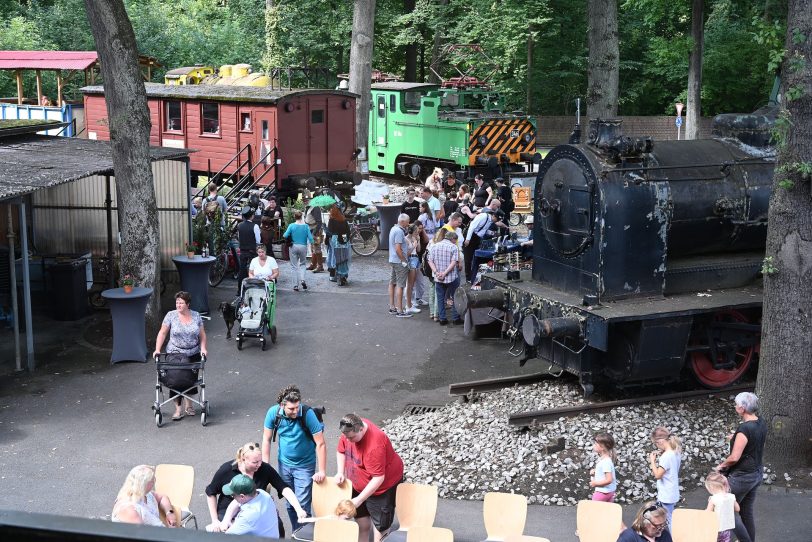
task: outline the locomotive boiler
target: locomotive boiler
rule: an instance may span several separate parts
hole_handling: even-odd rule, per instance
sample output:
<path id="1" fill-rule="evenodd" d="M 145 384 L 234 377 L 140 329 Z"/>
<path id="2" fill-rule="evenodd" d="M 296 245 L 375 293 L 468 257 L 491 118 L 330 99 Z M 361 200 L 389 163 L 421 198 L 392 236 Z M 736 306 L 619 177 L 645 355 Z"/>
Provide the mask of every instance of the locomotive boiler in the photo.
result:
<path id="1" fill-rule="evenodd" d="M 753 363 L 758 352 L 762 298 L 761 269 L 763 261 L 775 154 L 767 144 L 770 115 L 716 117 L 713 139 L 653 142 L 650 138 L 623 136 L 619 120 L 592 120 L 586 143 L 554 147 L 540 165 L 534 196 L 535 216 L 532 272 L 485 274 L 481 292 L 459 290 L 456 301 L 462 311 L 477 307 L 502 308 L 507 335 L 523 344 L 522 364 L 531 358 L 541 358 L 553 366 L 578 376 L 587 396 L 598 382 L 610 382 L 620 387 L 680 380 L 689 371 L 704 386 L 721 389 L 740 378 Z"/>

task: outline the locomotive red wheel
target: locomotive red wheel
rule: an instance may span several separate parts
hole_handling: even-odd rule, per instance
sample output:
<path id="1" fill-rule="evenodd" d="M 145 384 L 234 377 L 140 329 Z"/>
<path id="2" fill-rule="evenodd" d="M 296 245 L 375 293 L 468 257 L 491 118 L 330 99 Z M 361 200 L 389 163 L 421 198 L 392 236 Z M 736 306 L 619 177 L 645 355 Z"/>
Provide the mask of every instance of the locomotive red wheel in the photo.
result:
<path id="1" fill-rule="evenodd" d="M 707 388 L 716 389 L 724 388 L 739 379 L 749 368 L 754 356 L 757 345 L 739 347 L 734 356 L 735 366 L 729 369 L 720 369 L 714 368 L 710 351 L 694 351 L 689 354 L 689 368 L 700 384 Z M 713 322 L 748 323 L 747 317 L 737 310 L 721 311 L 713 316 Z M 726 361 L 725 352 L 719 352 L 717 356 L 719 364 Z"/>

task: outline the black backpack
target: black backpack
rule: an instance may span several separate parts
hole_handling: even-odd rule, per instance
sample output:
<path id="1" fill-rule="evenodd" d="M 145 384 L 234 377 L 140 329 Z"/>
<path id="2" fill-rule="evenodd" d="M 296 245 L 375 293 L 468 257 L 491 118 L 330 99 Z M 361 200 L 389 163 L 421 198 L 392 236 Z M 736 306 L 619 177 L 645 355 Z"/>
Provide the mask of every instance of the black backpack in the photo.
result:
<path id="1" fill-rule="evenodd" d="M 311 407 L 305 404 L 301 404 L 301 415 L 297 416 L 297 418 L 305 434 L 312 440 L 314 440 L 312 434 L 306 424 L 306 416 L 308 411 L 312 410 L 315 414 L 319 422 L 323 423 L 323 416 L 326 411 L 326 407 Z M 278 410 L 271 428 L 272 430 L 272 437 L 271 442 L 275 442 L 280 422 L 282 418 L 283 409 L 280 404 Z"/>

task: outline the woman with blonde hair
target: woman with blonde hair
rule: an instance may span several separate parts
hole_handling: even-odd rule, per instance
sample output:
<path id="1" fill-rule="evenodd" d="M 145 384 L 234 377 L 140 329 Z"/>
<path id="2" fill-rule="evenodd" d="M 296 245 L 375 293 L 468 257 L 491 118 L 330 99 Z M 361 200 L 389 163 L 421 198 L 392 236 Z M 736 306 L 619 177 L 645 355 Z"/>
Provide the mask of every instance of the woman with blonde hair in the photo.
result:
<path id="1" fill-rule="evenodd" d="M 656 481 L 657 491 L 657 503 L 666 510 L 668 525 L 670 529 L 672 513 L 680 497 L 679 486 L 679 471 L 681 463 L 681 456 L 682 448 L 680 439 L 665 427 L 659 426 L 651 432 L 651 439 L 657 449 L 649 454 L 649 466 Z"/>
<path id="2" fill-rule="evenodd" d="M 217 532 L 225 531 L 228 527 L 227 522 L 222 521 L 226 516 L 226 511 L 233 500 L 233 496 L 223 493 L 223 486 L 229 484 L 234 477 L 240 474 L 247 476 L 253 480 L 257 488 L 264 490 L 270 484 L 276 491 L 279 498 L 285 497 L 296 511 L 299 517 L 306 517 L 307 513 L 302 509 L 292 489 L 286 485 L 276 470 L 269 464 L 262 461 L 262 451 L 259 443 L 252 442 L 244 445 L 237 450 L 235 459 L 222 464 L 215 473 L 209 485 L 205 488 L 210 516 L 212 522 L 206 530 Z M 284 538 L 284 529 L 280 518 L 278 519 L 280 538 Z"/>
<path id="3" fill-rule="evenodd" d="M 158 526 L 165 526 L 176 527 L 178 523 L 178 518 L 168 497 L 159 494 L 154 491 L 155 479 L 155 471 L 152 466 L 140 465 L 131 469 L 117 496 L 111 516 L 112 522 L 118 522 Z M 162 521 L 160 513 L 162 510 L 165 514 L 166 524 Z"/>
<path id="4" fill-rule="evenodd" d="M 654 502 L 650 501 L 643 504 L 637 513 L 635 519 L 630 528 L 623 530 L 617 540 L 617 542 L 672 542 L 672 538 L 670 534 L 666 529 L 667 523 L 666 517 L 667 513 L 666 509 Z"/>

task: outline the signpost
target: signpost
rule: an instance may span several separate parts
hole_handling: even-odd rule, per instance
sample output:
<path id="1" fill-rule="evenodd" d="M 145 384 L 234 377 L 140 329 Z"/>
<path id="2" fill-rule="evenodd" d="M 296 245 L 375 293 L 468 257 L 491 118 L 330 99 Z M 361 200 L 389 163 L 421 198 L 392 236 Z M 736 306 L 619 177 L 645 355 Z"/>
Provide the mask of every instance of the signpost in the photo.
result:
<path id="1" fill-rule="evenodd" d="M 678 101 L 675 105 L 677 113 L 676 119 L 675 123 L 677 128 L 677 140 L 680 140 L 681 127 L 683 122 L 682 119 L 682 111 L 684 107 L 684 104 Z"/>

